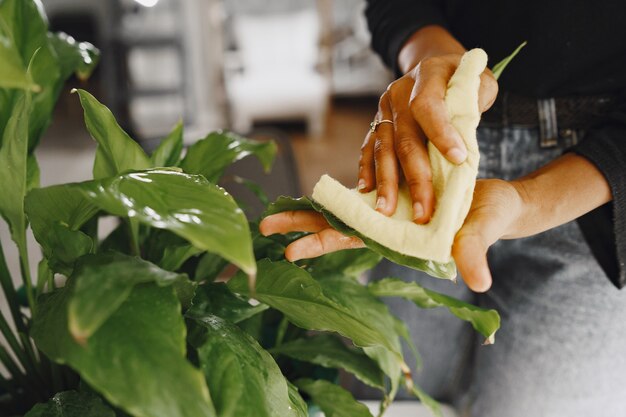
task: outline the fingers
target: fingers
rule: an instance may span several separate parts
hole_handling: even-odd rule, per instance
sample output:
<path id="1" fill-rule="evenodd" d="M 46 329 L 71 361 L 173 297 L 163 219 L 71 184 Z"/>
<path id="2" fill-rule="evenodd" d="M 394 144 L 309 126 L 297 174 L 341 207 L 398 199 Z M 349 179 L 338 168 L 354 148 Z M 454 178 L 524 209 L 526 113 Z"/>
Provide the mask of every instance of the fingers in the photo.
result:
<path id="1" fill-rule="evenodd" d="M 376 180 L 374 160 L 374 147 L 375 139 L 371 131 L 368 131 L 363 144 L 361 148 L 361 152 L 359 162 L 359 168 L 357 188 L 360 192 L 370 192 L 376 187 Z"/>
<path id="2" fill-rule="evenodd" d="M 397 160 L 394 147 L 394 131 L 393 124 L 389 123 L 383 123 L 379 125 L 374 133 L 376 137 L 374 147 L 374 159 L 377 195 L 376 210 L 388 216 L 392 215 L 396 211 L 399 177 L 399 173 Z M 380 120 L 393 120 L 388 93 L 384 93 L 379 104 L 379 113 L 382 119 Z"/>
<path id="3" fill-rule="evenodd" d="M 353 249 L 365 247 L 364 243 L 358 237 L 348 237 L 333 229 L 328 228 L 316 233 L 300 238 L 286 247 L 285 254 L 286 259 L 292 262 L 302 259 L 314 258 L 332 252 L 345 249 Z"/>
<path id="4" fill-rule="evenodd" d="M 432 181 L 432 173 L 424 135 L 408 110 L 403 111 L 394 111 L 394 134 L 395 138 L 394 142 L 395 150 L 407 184 L 413 204 L 413 217 L 415 222 L 421 224 L 427 223 L 432 216 L 435 203 L 435 199 Z"/>
<path id="5" fill-rule="evenodd" d="M 467 157 L 467 151 L 464 141 L 456 129 L 451 125 L 447 109 L 444 100 L 448 82 L 454 71 L 458 62 L 454 63 L 444 58 L 431 58 L 421 62 L 415 70 L 415 82 L 410 100 L 410 108 L 413 116 L 428 138 L 449 161 L 458 164 L 464 162 Z"/>
<path id="6" fill-rule="evenodd" d="M 492 277 L 488 265 L 486 256 L 488 247 L 480 235 L 469 233 L 462 233 L 460 232 L 455 240 L 452 250 L 452 254 L 458 268 L 459 272 L 467 286 L 473 291 L 478 292 L 485 292 L 491 287 L 492 281 Z"/>
<path id="7" fill-rule="evenodd" d="M 301 232 L 309 232 L 314 233 L 330 227 L 322 214 L 311 210 L 302 210 L 300 211 L 289 211 L 276 214 L 265 217 L 261 222 L 259 226 L 260 233 L 266 236 L 279 233 L 283 234 L 296 231 Z"/>
<path id="8" fill-rule="evenodd" d="M 485 69 L 485 71 L 481 74 L 480 78 L 481 80 L 479 92 L 479 108 L 481 112 L 485 112 L 492 106 L 496 99 L 498 91 L 498 83 L 490 69 Z"/>

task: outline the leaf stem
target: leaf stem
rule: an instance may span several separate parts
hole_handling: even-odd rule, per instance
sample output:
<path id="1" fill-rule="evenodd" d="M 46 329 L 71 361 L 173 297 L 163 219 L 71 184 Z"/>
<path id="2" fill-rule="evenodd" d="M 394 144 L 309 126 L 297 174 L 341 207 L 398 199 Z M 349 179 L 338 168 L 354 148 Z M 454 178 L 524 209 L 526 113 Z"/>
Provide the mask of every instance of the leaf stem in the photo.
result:
<path id="1" fill-rule="evenodd" d="M 275 347 L 279 347 L 283 343 L 289 323 L 289 322 L 285 316 L 283 316 L 279 324 L 275 343 Z"/>
<path id="2" fill-rule="evenodd" d="M 35 317 L 36 313 L 36 305 L 32 285 L 30 268 L 28 256 L 28 252 L 26 242 L 25 230 L 24 232 L 16 241 L 18 248 L 20 260 L 20 267 L 29 307 L 31 311 L 31 317 Z"/>
<path id="3" fill-rule="evenodd" d="M 135 220 L 131 218 L 126 218 L 126 223 L 127 223 L 130 242 L 130 246 L 131 254 L 135 256 L 140 256 L 139 237 L 139 223 Z"/>
<path id="4" fill-rule="evenodd" d="M 19 383 L 25 390 L 27 392 L 36 393 L 41 393 L 41 389 L 42 387 L 33 380 L 28 378 L 20 369 L 18 365 L 14 362 L 7 350 L 2 346 L 0 344 L 0 362 L 4 365 L 11 375 L 12 379 Z"/>
<path id="5" fill-rule="evenodd" d="M 6 262 L 1 243 L 0 244 L 0 283 L 6 299 L 15 325 L 18 330 L 26 332 L 26 327 L 23 320 L 18 301 L 18 297 L 9 271 Z"/>
<path id="6" fill-rule="evenodd" d="M 15 355 L 17 357 L 24 369 L 35 370 L 32 364 L 29 359 L 9 325 L 4 315 L 0 311 L 0 331 Z"/>

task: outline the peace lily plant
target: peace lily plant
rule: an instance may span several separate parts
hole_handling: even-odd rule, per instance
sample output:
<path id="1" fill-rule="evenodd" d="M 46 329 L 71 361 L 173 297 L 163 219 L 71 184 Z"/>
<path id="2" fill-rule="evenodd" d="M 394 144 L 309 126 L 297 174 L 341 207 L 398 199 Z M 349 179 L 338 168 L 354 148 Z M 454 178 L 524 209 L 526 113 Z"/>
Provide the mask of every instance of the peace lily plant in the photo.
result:
<path id="1" fill-rule="evenodd" d="M 62 34 L 49 33 L 44 12 L 37 0 L 2 0 L 0 4 L 0 210 L 20 254 L 22 284 L 15 286 L 0 249 L 0 284 L 10 313 L 0 315 L 0 362 L 5 370 L 0 376 L 0 416 L 134 417 L 304 417 L 313 403 L 328 416 L 371 417 L 370 411 L 336 383 L 339 368 L 381 392 L 381 416 L 401 387 L 413 393 L 437 415 L 440 407 L 415 385 L 400 344 L 402 339 L 412 343 L 405 324 L 391 314 L 379 297 L 402 297 L 422 308 L 444 307 L 489 339 L 499 327 L 499 315 L 392 277 L 364 286 L 356 278 L 380 262 L 380 255 L 368 249 L 342 251 L 296 264 L 284 260 L 284 247 L 302 234 L 264 237 L 258 233 L 257 220 L 248 220 L 236 201 L 218 184 L 227 166 L 251 154 L 269 171 L 277 149 L 272 142 L 255 142 L 224 131 L 211 133 L 183 152 L 183 127 L 179 123 L 150 156 L 120 128 L 111 112 L 86 91 L 77 91 L 89 133 L 97 143 L 92 181 L 39 188 L 39 172 L 33 151 L 51 119 L 52 109 L 69 75 L 89 76 L 98 59 L 97 49 Z M 32 277 L 25 236 L 29 226 L 41 247 L 42 259 Z M 103 239 L 98 232 L 100 218 L 116 216 L 120 224 Z M 281 199 L 267 208 L 269 213 L 299 206 L 297 200 Z M 217 279 L 233 264 L 238 270 L 227 283 Z"/>

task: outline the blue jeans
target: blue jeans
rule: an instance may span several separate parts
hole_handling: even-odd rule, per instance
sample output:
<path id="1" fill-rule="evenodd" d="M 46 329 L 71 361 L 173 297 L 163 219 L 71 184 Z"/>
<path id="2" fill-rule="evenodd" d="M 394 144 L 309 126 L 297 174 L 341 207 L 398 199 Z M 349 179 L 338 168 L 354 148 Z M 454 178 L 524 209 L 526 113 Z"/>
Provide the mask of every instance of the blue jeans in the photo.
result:
<path id="1" fill-rule="evenodd" d="M 429 288 L 500 311 L 503 325 L 496 335 L 496 345 L 481 346 L 482 339 L 471 328 L 443 310 L 420 310 L 409 302 L 397 299 L 387 300 L 391 311 L 406 321 L 423 358 L 423 368 L 416 372 L 418 384 L 438 399 L 457 405 L 460 416 L 483 417 L 626 417 L 626 291 L 619 291 L 611 284 L 595 261 L 575 221 L 532 237 L 498 242 L 489 251 L 489 262 L 494 280 L 493 288 L 485 295 L 473 295 L 461 282 L 456 285 L 386 262 L 373 271 L 373 279 L 391 276 L 417 281 Z M 513 179 L 535 170 L 563 153 L 572 144 L 564 143 L 552 148 L 540 148 L 537 130 L 521 128 L 480 128 L 478 134 L 481 153 L 480 176 Z"/>

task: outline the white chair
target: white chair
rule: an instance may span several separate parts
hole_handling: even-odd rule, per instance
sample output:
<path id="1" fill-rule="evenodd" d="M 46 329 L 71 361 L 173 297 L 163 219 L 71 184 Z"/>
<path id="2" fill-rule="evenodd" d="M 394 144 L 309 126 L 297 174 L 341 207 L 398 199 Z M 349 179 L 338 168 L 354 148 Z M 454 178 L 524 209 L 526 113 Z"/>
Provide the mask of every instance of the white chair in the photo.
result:
<path id="1" fill-rule="evenodd" d="M 226 88 L 230 105 L 233 129 L 244 134 L 250 131 L 254 121 L 305 119 L 309 133 L 314 136 L 323 134 L 330 93 L 329 84 L 325 77 L 315 69 L 318 61 L 320 26 L 317 11 L 312 9 L 301 11 L 267 15 L 234 16 L 233 31 L 238 47 L 238 60 L 241 65 L 241 71 L 226 75 Z"/>

